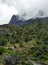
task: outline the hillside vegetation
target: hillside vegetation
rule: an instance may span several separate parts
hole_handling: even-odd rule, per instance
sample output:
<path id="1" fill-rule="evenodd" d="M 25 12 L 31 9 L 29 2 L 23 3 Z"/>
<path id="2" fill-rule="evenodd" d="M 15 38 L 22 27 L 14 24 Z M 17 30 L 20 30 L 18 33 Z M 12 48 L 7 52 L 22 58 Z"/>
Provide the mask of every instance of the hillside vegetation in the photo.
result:
<path id="1" fill-rule="evenodd" d="M 0 58 L 2 59 L 3 56 L 5 59 L 4 55 L 9 54 L 8 57 L 10 55 L 14 55 L 14 54 L 19 58 L 15 60 L 17 60 L 16 65 L 32 65 L 32 62 L 29 60 L 32 60 L 38 62 L 42 64 L 48 65 L 48 20 L 46 19 L 44 20 L 40 19 L 42 20 L 39 19 L 35 19 L 37 20 L 32 20 L 34 21 L 30 20 L 33 21 L 27 24 L 22 26 L 13 25 L 9 24 L 11 25 L 4 25 L 0 26 Z M 7 62 L 5 61 L 3 60 L 3 62 Z M 10 65 L 9 63 L 8 65 Z"/>

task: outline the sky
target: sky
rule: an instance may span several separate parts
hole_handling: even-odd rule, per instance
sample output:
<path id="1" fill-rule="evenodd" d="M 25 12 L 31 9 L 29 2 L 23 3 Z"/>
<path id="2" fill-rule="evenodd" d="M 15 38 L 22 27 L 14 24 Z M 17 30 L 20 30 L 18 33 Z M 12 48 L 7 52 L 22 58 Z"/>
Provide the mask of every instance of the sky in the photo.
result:
<path id="1" fill-rule="evenodd" d="M 10 20 L 13 15 L 19 15 L 25 19 L 32 18 L 30 17 L 35 18 L 40 16 L 44 17 L 47 17 L 48 15 L 48 0 L 0 0 L 0 25 L 9 23 Z"/>

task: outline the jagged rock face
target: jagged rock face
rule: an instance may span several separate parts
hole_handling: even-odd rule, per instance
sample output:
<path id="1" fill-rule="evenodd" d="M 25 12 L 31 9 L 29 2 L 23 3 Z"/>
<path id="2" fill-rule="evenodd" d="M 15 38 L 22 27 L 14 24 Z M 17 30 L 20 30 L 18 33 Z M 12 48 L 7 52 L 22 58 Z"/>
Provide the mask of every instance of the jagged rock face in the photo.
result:
<path id="1" fill-rule="evenodd" d="M 13 24 L 22 25 L 24 21 L 19 15 L 13 15 L 9 23 L 9 24 Z"/>
<path id="2" fill-rule="evenodd" d="M 9 23 L 10 24 L 17 24 L 20 20 L 18 14 L 17 16 L 13 15 Z"/>
<path id="3" fill-rule="evenodd" d="M 22 25 L 24 25 L 31 22 L 32 20 L 32 18 L 27 20 L 25 20 L 18 15 L 13 15 L 9 23 L 10 24 Z"/>
<path id="4" fill-rule="evenodd" d="M 10 24 L 22 25 L 25 24 L 23 22 L 25 21 L 18 15 L 13 15 L 9 23 Z"/>
<path id="5" fill-rule="evenodd" d="M 34 21 L 39 21 L 37 22 L 44 20 L 48 20 L 48 17 L 40 18 L 34 18 L 36 19 L 31 18 L 27 20 L 25 20 L 18 15 L 13 15 L 9 23 L 10 24 L 22 25 L 24 25 Z M 41 13 L 41 15 L 42 15 L 42 14 Z"/>

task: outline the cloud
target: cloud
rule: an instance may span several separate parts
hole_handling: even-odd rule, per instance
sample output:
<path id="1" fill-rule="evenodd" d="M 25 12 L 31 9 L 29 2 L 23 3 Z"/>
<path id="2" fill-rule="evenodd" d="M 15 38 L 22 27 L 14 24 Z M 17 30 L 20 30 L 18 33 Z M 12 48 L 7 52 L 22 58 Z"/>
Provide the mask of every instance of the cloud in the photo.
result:
<path id="1" fill-rule="evenodd" d="M 47 17 L 48 15 L 48 0 L 0 0 L 0 24 L 4 24 L 9 22 L 10 19 L 13 14 L 18 14 L 24 18 L 26 18 L 27 19 L 33 17 L 31 18 L 42 16 Z"/>
<path id="2" fill-rule="evenodd" d="M 18 12 L 14 6 L 9 6 L 5 3 L 0 2 L 0 24 L 7 24 L 9 21 L 13 14 L 18 14 Z"/>

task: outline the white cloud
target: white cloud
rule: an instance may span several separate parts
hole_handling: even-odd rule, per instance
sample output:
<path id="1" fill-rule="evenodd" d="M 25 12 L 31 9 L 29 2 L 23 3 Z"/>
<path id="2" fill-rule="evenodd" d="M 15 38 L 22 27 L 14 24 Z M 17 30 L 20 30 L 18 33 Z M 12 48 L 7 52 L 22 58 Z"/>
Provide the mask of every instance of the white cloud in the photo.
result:
<path id="1" fill-rule="evenodd" d="M 0 2 L 0 24 L 7 24 L 12 16 L 14 14 L 18 14 L 18 12 L 14 6 L 8 6 L 7 4 L 3 3 Z"/>
<path id="2" fill-rule="evenodd" d="M 19 13 L 22 17 L 25 13 L 27 15 L 23 17 L 25 18 L 28 18 L 37 16 L 39 10 L 43 11 L 44 15 L 44 16 L 48 16 L 48 0 L 0 0 L 0 24 L 3 24 L 8 23 L 8 22 L 13 14 L 18 14 Z"/>

